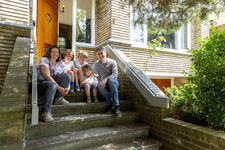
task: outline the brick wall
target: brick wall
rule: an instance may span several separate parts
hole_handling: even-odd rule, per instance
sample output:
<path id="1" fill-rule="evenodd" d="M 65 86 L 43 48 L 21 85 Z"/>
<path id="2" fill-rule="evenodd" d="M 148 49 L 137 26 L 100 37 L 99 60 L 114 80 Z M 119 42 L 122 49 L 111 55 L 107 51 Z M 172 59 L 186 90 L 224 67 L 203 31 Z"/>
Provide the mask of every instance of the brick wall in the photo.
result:
<path id="1" fill-rule="evenodd" d="M 219 28 L 216 30 L 218 31 L 224 31 L 225 29 L 225 24 L 223 24 L 215 27 Z M 212 37 L 212 33 L 210 33 L 210 37 Z"/>
<path id="2" fill-rule="evenodd" d="M 179 87 L 180 85 L 178 84 L 184 84 L 182 83 L 186 84 L 187 82 L 185 78 L 183 77 L 174 77 L 174 86 L 175 86 Z"/>
<path id="3" fill-rule="evenodd" d="M 191 49 L 199 49 L 200 47 L 199 43 L 195 43 L 197 42 L 195 40 L 198 38 L 196 37 L 201 37 L 201 22 L 196 20 L 192 22 L 191 25 Z"/>
<path id="4" fill-rule="evenodd" d="M 129 86 L 126 86 L 126 97 L 134 102 L 133 109 L 140 112 L 140 121 L 141 121 L 151 126 L 149 132 L 150 136 L 162 142 L 162 150 L 225 150 L 225 133 L 223 132 L 213 130 L 209 128 L 196 125 L 182 121 L 170 118 L 170 109 L 166 109 L 158 107 L 151 106 L 134 85 L 128 80 Z"/>

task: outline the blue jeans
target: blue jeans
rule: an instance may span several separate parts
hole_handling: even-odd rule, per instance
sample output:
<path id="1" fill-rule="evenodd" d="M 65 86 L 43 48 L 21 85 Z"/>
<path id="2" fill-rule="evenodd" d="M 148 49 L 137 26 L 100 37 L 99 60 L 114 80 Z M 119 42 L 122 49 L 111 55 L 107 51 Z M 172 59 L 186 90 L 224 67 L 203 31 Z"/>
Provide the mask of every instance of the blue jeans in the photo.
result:
<path id="1" fill-rule="evenodd" d="M 110 105 L 116 107 L 114 108 L 118 108 L 119 106 L 118 90 L 119 84 L 118 80 L 114 79 L 109 79 L 106 84 L 104 88 L 100 88 L 100 86 L 97 86 L 97 89 L 99 93 L 104 97 L 102 98 L 105 98 Z"/>
<path id="2" fill-rule="evenodd" d="M 39 81 L 38 84 L 38 93 L 44 95 L 45 95 L 45 103 L 43 107 L 43 113 L 51 112 L 52 106 L 52 104 L 54 100 L 54 98 L 58 98 L 63 97 L 57 89 L 57 84 L 62 87 L 65 88 L 67 88 L 70 82 L 71 78 L 71 76 L 67 73 L 66 73 L 58 75 L 54 80 L 57 82 L 55 83 L 51 81 L 43 80 L 45 81 Z"/>
<path id="3" fill-rule="evenodd" d="M 94 91 L 92 90 L 98 86 L 97 82 L 96 84 L 91 85 L 89 84 L 90 87 L 90 91 Z M 89 83 L 87 83 L 82 86 L 82 87 L 85 91 L 85 85 Z"/>

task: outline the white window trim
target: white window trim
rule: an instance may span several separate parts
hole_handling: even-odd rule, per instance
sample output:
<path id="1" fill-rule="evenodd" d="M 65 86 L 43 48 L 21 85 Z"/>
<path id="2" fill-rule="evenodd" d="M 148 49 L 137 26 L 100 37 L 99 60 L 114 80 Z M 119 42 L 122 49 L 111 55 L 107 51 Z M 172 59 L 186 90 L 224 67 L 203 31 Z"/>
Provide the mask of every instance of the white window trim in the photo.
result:
<path id="1" fill-rule="evenodd" d="M 95 44 L 95 0 L 92 0 L 92 16 L 91 21 L 92 19 L 91 26 L 91 43 L 86 43 L 76 42 L 76 39 L 74 38 L 72 38 L 72 50 L 75 54 L 76 52 L 76 45 L 87 47 L 96 45 Z M 72 23 L 73 21 L 72 30 L 72 37 L 76 37 L 76 20 L 77 12 L 76 14 L 77 6 L 77 0 L 73 0 L 73 18 Z"/>

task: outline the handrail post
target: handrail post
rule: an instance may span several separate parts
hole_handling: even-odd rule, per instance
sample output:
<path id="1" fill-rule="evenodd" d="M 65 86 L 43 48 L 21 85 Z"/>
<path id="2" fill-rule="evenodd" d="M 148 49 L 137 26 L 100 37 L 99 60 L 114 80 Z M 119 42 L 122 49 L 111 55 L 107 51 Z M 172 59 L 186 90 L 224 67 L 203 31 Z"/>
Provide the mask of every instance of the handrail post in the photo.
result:
<path id="1" fill-rule="evenodd" d="M 38 124 L 38 119 L 39 111 L 37 97 L 38 99 L 37 94 L 37 58 L 36 41 L 36 32 L 37 16 L 37 0 L 33 0 L 33 8 L 32 19 L 34 28 L 32 29 L 33 45 L 33 66 L 32 83 L 32 109 L 31 124 L 33 125 Z"/>

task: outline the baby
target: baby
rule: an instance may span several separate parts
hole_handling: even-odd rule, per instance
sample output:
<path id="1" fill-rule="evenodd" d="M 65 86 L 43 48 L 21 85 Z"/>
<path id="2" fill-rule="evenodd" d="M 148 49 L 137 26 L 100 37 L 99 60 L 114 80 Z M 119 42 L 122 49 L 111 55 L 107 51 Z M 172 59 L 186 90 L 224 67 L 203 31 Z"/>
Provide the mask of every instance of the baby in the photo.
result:
<path id="1" fill-rule="evenodd" d="M 83 72 L 84 72 L 83 76 L 83 80 L 80 84 L 85 91 L 87 98 L 87 103 L 90 103 L 91 101 L 90 91 L 94 92 L 93 93 L 93 98 L 94 102 L 98 102 L 98 100 L 96 96 L 97 96 L 97 91 L 96 87 L 98 86 L 98 80 L 96 76 L 94 76 L 93 72 L 92 74 L 92 69 L 90 65 L 86 64 L 88 65 L 84 65 L 82 68 Z"/>

